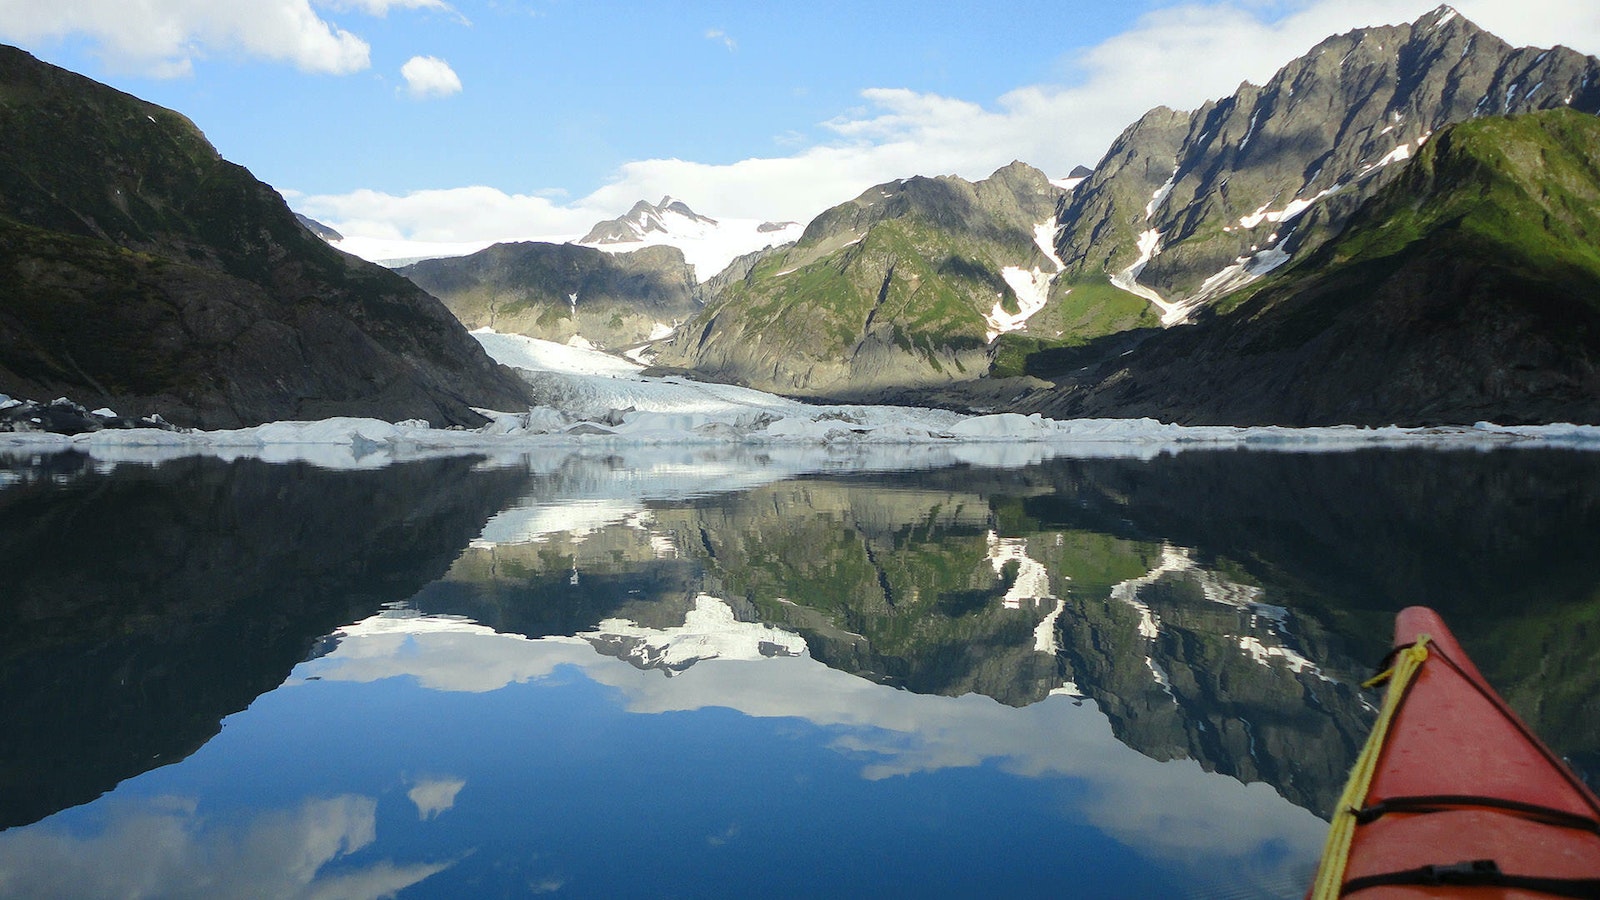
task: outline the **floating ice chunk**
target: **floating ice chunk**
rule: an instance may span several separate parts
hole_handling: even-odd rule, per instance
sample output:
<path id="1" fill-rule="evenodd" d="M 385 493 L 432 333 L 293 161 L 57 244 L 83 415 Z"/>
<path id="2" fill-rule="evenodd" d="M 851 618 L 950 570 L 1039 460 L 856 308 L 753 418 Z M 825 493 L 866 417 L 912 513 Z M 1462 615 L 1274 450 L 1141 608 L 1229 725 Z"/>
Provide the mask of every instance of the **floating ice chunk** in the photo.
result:
<path id="1" fill-rule="evenodd" d="M 1012 440 L 1021 438 L 1040 437 L 1054 429 L 1055 421 L 1043 419 L 1038 413 L 1026 416 L 1014 413 L 1003 413 L 967 418 L 956 424 L 949 432 L 953 438 L 965 440 Z"/>

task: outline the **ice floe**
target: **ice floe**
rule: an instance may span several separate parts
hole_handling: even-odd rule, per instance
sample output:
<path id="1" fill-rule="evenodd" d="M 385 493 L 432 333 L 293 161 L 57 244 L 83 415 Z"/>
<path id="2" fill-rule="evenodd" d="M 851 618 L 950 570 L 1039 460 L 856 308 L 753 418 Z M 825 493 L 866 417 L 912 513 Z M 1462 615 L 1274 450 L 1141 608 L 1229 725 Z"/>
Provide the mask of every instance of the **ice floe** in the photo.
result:
<path id="1" fill-rule="evenodd" d="M 702 448 L 722 448 L 744 465 L 753 451 L 772 465 L 810 472 L 843 465 L 888 469 L 965 463 L 998 467 L 1023 466 L 1058 456 L 1146 457 L 1188 449 L 1219 448 L 1317 452 L 1379 446 L 1449 446 L 1556 445 L 1600 450 L 1600 425 L 1499 426 L 1487 423 L 1449 427 L 1286 427 L 1182 426 L 1149 419 L 1056 419 L 1012 413 L 967 415 L 941 409 L 872 405 L 810 404 L 738 386 L 650 375 L 637 362 L 604 353 L 518 336 L 481 331 L 473 334 L 497 360 L 518 369 L 540 398 L 537 407 L 518 411 L 484 411 L 490 423 L 478 429 L 436 429 L 419 420 L 397 422 L 345 417 L 306 422 L 278 422 L 228 431 L 166 431 L 152 428 L 112 429 L 70 436 L 38 432 L 0 432 L 0 452 L 15 454 L 75 449 L 107 461 L 150 462 L 197 454 L 305 462 L 332 468 L 371 468 L 406 459 L 473 453 L 499 458 L 563 448 L 619 452 L 636 447 L 640 466 Z"/>

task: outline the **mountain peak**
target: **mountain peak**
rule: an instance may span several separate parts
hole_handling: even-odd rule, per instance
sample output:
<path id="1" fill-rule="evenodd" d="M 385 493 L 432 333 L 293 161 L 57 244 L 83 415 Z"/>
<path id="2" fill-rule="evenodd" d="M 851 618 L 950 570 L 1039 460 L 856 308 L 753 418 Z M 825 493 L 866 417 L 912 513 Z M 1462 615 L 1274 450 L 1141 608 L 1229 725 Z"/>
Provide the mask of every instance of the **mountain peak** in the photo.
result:
<path id="1" fill-rule="evenodd" d="M 665 235 L 702 231 L 707 227 L 717 227 L 718 220 L 695 213 L 686 203 L 667 194 L 654 206 L 644 199 L 636 202 L 624 216 L 598 223 L 577 244 L 603 244 L 643 242 L 650 233 Z"/>
<path id="2" fill-rule="evenodd" d="M 1442 4 L 1424 16 L 1415 23 L 1416 27 L 1427 27 L 1438 28 L 1461 15 L 1455 8 L 1447 4 Z"/>
<path id="3" fill-rule="evenodd" d="M 1109 277 L 1112 283 L 1158 307 L 1169 324 L 1188 320 L 1200 307 L 1271 272 L 1338 232 L 1349 215 L 1415 157 L 1433 134 L 1451 124 L 1482 116 L 1513 114 L 1565 106 L 1592 113 L 1600 108 L 1600 61 L 1564 48 L 1516 48 L 1469 21 L 1451 6 L 1440 6 L 1411 23 L 1359 29 L 1327 38 L 1258 86 L 1250 84 L 1189 114 L 1156 107 L 1125 131 L 1062 211 L 1057 250 L 1069 269 L 1068 281 Z"/>

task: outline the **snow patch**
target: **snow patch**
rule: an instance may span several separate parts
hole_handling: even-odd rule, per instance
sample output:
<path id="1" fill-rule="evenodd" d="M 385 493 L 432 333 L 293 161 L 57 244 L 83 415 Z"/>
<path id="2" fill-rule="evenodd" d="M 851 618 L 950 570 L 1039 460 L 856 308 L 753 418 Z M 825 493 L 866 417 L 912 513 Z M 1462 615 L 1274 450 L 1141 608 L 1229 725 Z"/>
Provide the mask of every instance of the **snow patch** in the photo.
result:
<path id="1" fill-rule="evenodd" d="M 1035 626 L 1034 639 L 1034 652 L 1046 653 L 1054 655 L 1060 650 L 1056 634 L 1057 624 L 1065 608 L 1065 603 L 1058 599 L 1054 601 L 1054 609 Z"/>
<path id="2" fill-rule="evenodd" d="M 1110 277 L 1113 286 L 1147 300 L 1161 310 L 1163 324 L 1176 324 L 1187 314 L 1181 313 L 1180 305 L 1168 301 L 1153 289 L 1138 282 L 1138 278 L 1150 260 L 1159 255 L 1160 249 L 1161 232 L 1151 229 L 1142 233 L 1138 241 L 1139 257 L 1131 265 Z"/>
<path id="3" fill-rule="evenodd" d="M 1051 262 L 1055 265 L 1057 273 L 1065 268 L 1065 264 L 1057 254 L 1054 243 L 1060 229 L 1055 219 L 1053 218 L 1037 224 L 1034 229 L 1035 243 Z"/>
<path id="4" fill-rule="evenodd" d="M 991 529 L 987 536 L 988 558 L 995 575 L 1000 577 L 1008 563 L 1015 562 L 1019 565 L 1017 578 L 1002 599 L 1002 607 L 1010 609 L 1023 609 L 1025 604 L 1036 605 L 1039 601 L 1056 599 L 1050 590 L 1049 571 L 1044 565 L 1028 556 L 1026 538 L 1003 538 Z"/>
<path id="5" fill-rule="evenodd" d="M 1180 166 L 1175 166 L 1171 175 L 1165 183 L 1153 193 L 1152 197 L 1146 207 L 1145 218 L 1147 222 L 1152 219 L 1154 215 L 1170 195 L 1174 188 Z"/>
<path id="6" fill-rule="evenodd" d="M 670 676 L 700 661 L 715 659 L 752 661 L 777 656 L 802 656 L 807 650 L 803 637 L 756 622 L 739 622 L 728 602 L 702 592 L 695 599 L 695 607 L 687 613 L 684 625 L 662 629 L 647 628 L 624 619 L 608 619 L 600 622 L 595 631 L 577 635 L 603 652 L 610 647 L 619 651 L 616 655 L 642 668 L 660 669 Z"/>
<path id="7" fill-rule="evenodd" d="M 1259 108 L 1253 112 L 1246 134 L 1241 140 L 1238 146 L 1238 152 L 1243 153 L 1256 132 L 1260 113 Z"/>
<path id="8" fill-rule="evenodd" d="M 1345 184 L 1337 184 L 1318 193 L 1310 198 L 1297 198 L 1292 200 L 1281 210 L 1272 210 L 1270 200 L 1253 213 L 1240 218 L 1239 225 L 1248 229 L 1254 229 L 1263 222 L 1280 223 L 1287 222 L 1297 217 L 1307 209 L 1322 199 L 1338 192 L 1344 188 Z"/>
<path id="9" fill-rule="evenodd" d="M 1027 320 L 1044 308 L 1048 301 L 1049 290 L 1057 273 L 1045 273 L 1036 267 L 1030 271 L 1013 266 L 1002 268 L 1002 277 L 1018 299 L 1018 311 L 1014 313 L 1006 312 L 1001 301 L 997 301 L 985 318 L 987 324 L 986 341 L 991 343 L 1001 334 L 1019 330 L 1025 328 Z"/>
<path id="10" fill-rule="evenodd" d="M 1403 143 L 1393 149 L 1370 168 L 1379 168 L 1397 162 L 1401 162 L 1407 160 L 1411 157 L 1412 149 L 1410 143 Z"/>
<path id="11" fill-rule="evenodd" d="M 672 246 L 680 250 L 689 264 L 694 267 L 696 280 L 703 284 L 722 271 L 737 257 L 766 248 L 798 240 L 805 228 L 800 223 L 786 222 L 779 230 L 770 230 L 773 223 L 758 219 L 719 219 L 691 218 L 668 208 L 663 214 L 647 216 L 648 226 L 642 230 L 637 226 L 633 229 L 639 238 L 630 241 L 582 244 L 609 253 L 627 253 L 651 246 Z"/>

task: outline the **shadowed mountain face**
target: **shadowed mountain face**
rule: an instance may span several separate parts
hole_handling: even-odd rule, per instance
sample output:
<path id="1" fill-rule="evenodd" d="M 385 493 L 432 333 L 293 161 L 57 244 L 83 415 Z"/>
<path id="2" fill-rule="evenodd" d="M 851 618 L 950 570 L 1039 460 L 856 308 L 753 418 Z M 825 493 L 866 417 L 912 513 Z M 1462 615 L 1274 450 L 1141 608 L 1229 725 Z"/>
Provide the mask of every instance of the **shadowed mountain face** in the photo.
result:
<path id="1" fill-rule="evenodd" d="M 7 727 L 0 730 L 0 828 L 23 824 L 94 798 L 124 779 L 186 757 L 217 733 L 222 718 L 247 707 L 258 695 L 278 686 L 319 637 L 408 597 L 443 573 L 489 517 L 516 496 L 527 475 L 512 471 L 476 471 L 473 457 L 399 465 L 377 471 L 332 472 L 308 466 L 191 458 L 148 469 L 128 465 L 100 472 L 83 456 L 56 456 L 0 492 L 0 554 L 7 562 L 0 609 L 0 697 L 5 698 Z"/>
<path id="2" fill-rule="evenodd" d="M 210 428 L 341 415 L 426 419 L 437 425 L 482 423 L 472 406 L 514 409 L 526 404 L 525 390 L 509 371 L 495 365 L 441 304 L 399 276 L 336 251 L 308 231 L 271 188 L 222 158 L 183 116 L 41 62 L 15 48 L 0 47 L 0 393 L 46 400 L 61 395 L 135 416 L 158 412 L 173 422 Z"/>
<path id="3" fill-rule="evenodd" d="M 497 244 L 467 257 L 424 260 L 397 271 L 440 299 L 469 328 L 489 327 L 503 333 L 514 333 L 563 343 L 576 335 L 605 348 L 620 348 L 645 342 L 694 315 L 702 307 L 695 273 L 678 248 L 657 245 L 625 253 L 610 253 L 573 244 L 525 243 Z"/>
<path id="4" fill-rule="evenodd" d="M 1057 388 L 1020 399 L 1015 409 L 1059 416 L 1148 416 L 1175 422 L 1285 425 L 1600 422 L 1600 255 L 1593 240 L 1600 229 L 1600 120 L 1568 108 L 1521 116 L 1483 118 L 1441 131 L 1351 218 L 1343 233 L 1279 276 L 1231 297 L 1196 325 L 1155 333 L 1124 356 L 1127 341 L 1034 357 L 1033 372 L 1056 378 Z"/>

